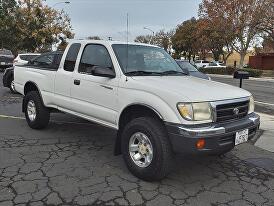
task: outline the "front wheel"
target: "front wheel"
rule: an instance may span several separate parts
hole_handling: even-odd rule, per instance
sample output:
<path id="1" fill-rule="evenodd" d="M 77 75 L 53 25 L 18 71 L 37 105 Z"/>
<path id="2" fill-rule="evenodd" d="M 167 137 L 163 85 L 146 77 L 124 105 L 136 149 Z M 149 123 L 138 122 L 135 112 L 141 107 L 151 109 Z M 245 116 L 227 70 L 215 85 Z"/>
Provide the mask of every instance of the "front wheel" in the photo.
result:
<path id="1" fill-rule="evenodd" d="M 129 170 L 137 177 L 144 180 L 149 181 L 153 181 L 160 180 L 167 176 L 172 168 L 173 156 L 171 145 L 169 141 L 168 136 L 163 124 L 158 120 L 154 118 L 146 117 L 140 117 L 133 120 L 127 124 L 122 133 L 122 149 L 123 157 Z"/>
<path id="2" fill-rule="evenodd" d="M 14 79 L 12 77 L 9 82 L 9 87 L 10 91 L 14 94 L 17 93 L 15 89 Z"/>
<path id="3" fill-rule="evenodd" d="M 32 92 L 27 93 L 25 97 L 24 96 L 25 108 L 25 116 L 28 124 L 31 128 L 36 129 L 42 129 L 46 127 L 48 125 L 50 117 L 50 113 L 49 109 L 44 106 L 42 102 L 42 100 L 38 92 L 34 91 L 30 91 Z"/>

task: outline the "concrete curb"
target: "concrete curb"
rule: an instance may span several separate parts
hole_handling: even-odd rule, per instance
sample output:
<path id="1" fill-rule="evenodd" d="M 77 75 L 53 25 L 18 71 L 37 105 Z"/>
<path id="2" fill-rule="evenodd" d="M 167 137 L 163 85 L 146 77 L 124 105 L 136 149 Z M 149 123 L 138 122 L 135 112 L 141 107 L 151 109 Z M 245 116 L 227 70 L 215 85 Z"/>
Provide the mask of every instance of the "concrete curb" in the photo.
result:
<path id="1" fill-rule="evenodd" d="M 263 134 L 259 137 L 255 144 L 255 146 L 274 153 L 274 116 L 269 115 L 261 113 L 259 113 L 259 114 L 261 118 L 261 128 L 259 129 L 263 130 Z"/>
<path id="2" fill-rule="evenodd" d="M 268 77 L 260 78 L 256 78 L 250 77 L 249 80 L 260 81 L 265 81 L 263 82 L 267 81 L 270 82 L 274 82 L 274 78 Z M 226 75 L 212 74 L 207 74 L 211 77 L 218 77 L 222 78 L 233 79 L 233 76 L 231 75 Z"/>

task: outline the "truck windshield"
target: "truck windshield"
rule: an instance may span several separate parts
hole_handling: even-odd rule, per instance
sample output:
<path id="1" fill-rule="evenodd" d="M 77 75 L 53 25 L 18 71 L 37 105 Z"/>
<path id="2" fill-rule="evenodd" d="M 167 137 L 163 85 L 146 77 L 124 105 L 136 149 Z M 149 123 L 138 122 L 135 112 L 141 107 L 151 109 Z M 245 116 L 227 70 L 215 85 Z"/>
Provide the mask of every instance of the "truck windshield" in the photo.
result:
<path id="1" fill-rule="evenodd" d="M 178 64 L 175 61 L 166 51 L 162 49 L 157 47 L 138 45 L 114 44 L 112 46 L 119 62 L 120 66 L 123 71 L 125 75 L 132 76 L 142 76 L 177 75 L 185 75 L 185 74 Z"/>

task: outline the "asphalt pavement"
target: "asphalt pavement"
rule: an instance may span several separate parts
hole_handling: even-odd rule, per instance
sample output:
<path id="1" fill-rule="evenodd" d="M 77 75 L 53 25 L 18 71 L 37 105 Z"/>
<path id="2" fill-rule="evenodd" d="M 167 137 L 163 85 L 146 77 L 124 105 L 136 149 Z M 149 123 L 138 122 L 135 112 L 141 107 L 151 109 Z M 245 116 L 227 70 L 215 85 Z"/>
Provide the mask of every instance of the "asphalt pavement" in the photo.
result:
<path id="1" fill-rule="evenodd" d="M 249 80 L 243 80 L 243 86 L 242 88 L 247 90 L 252 93 L 256 102 L 256 105 L 255 110 L 258 112 L 274 115 L 274 78 L 273 80 L 269 80 L 265 79 L 264 80 L 260 79 L 251 79 Z M 230 76 L 212 75 L 211 76 L 212 80 L 228 84 L 235 86 L 239 86 L 239 84 L 240 80 L 234 79 Z"/>
<path id="2" fill-rule="evenodd" d="M 151 183 L 142 181 L 134 177 L 127 169 L 121 156 L 113 156 L 113 150 L 116 132 L 114 131 L 75 117 L 65 114 L 52 114 L 50 125 L 44 130 L 33 130 L 29 128 L 21 111 L 22 96 L 12 94 L 0 83 L 0 206 L 19 205 L 132 205 L 143 205 L 170 206 L 174 205 L 207 206 L 237 206 L 255 205 L 274 206 L 274 154 L 254 146 L 252 142 L 239 145 L 232 151 L 222 157 L 212 156 L 176 156 L 173 172 L 164 180 Z"/>

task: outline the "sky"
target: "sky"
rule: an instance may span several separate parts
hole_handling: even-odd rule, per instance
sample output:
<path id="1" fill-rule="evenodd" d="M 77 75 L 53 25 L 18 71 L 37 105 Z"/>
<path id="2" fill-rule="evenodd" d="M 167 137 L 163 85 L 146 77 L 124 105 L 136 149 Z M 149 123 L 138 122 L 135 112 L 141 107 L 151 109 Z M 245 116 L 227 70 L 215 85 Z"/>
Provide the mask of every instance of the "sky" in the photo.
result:
<path id="1" fill-rule="evenodd" d="M 98 36 L 104 39 L 110 37 L 114 40 L 126 41 L 127 21 L 127 12 L 129 15 L 129 40 L 133 41 L 137 35 L 141 35 L 152 34 L 152 32 L 143 28 L 146 27 L 156 32 L 162 29 L 166 31 L 176 28 L 177 25 L 192 17 L 197 17 L 198 9 L 201 0 L 70 0 L 70 4 L 57 3 L 63 0 L 44 0 L 46 4 L 60 10 L 63 9 L 70 16 L 73 29 L 76 39 L 83 39 L 89 36 Z"/>

